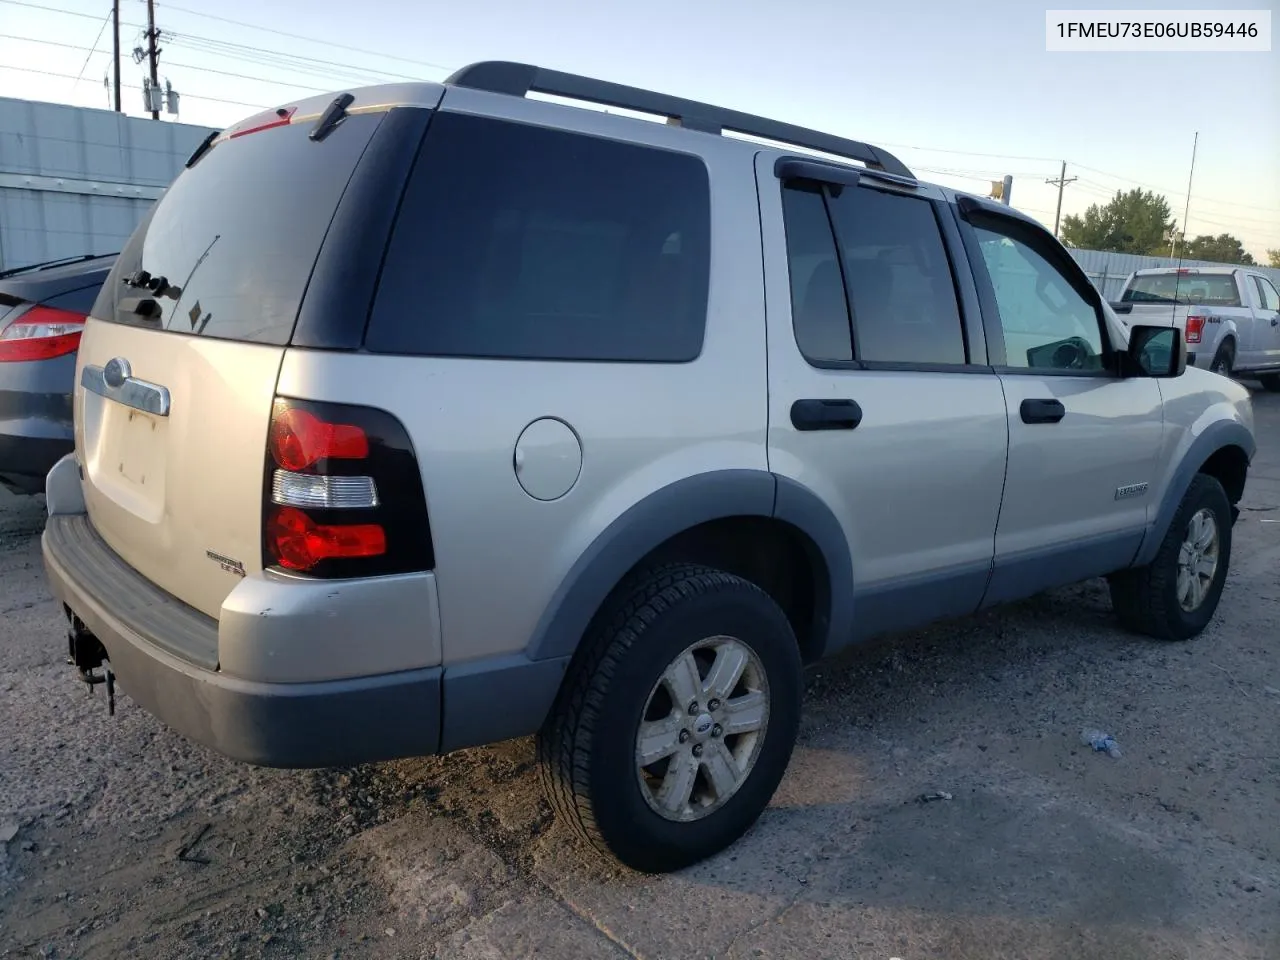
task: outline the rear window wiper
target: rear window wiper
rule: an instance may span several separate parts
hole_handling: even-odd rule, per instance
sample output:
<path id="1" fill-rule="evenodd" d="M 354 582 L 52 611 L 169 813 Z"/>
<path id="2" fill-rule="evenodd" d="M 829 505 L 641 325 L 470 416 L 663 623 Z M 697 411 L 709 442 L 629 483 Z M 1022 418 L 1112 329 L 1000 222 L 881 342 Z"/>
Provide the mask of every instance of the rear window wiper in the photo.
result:
<path id="1" fill-rule="evenodd" d="M 310 139 L 317 142 L 323 140 L 346 115 L 346 109 L 356 98 L 350 93 L 342 93 L 333 100 L 316 122 L 315 126 L 309 134 Z"/>
<path id="2" fill-rule="evenodd" d="M 181 288 L 170 283 L 165 276 L 152 276 L 147 270 L 140 269 L 121 279 L 122 283 L 133 288 L 150 290 L 157 297 L 166 296 L 176 300 L 181 296 Z"/>

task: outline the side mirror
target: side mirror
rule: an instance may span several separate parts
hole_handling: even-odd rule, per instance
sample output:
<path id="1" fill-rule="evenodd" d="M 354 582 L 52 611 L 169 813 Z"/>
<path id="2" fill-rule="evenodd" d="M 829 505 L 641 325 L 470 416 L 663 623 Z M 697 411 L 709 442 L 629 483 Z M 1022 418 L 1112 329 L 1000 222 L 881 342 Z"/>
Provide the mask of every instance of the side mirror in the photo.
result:
<path id="1" fill-rule="evenodd" d="M 1126 365 L 1130 376 L 1165 378 L 1182 376 L 1187 366 L 1187 351 L 1182 331 L 1175 327 L 1137 325 L 1131 326 Z"/>

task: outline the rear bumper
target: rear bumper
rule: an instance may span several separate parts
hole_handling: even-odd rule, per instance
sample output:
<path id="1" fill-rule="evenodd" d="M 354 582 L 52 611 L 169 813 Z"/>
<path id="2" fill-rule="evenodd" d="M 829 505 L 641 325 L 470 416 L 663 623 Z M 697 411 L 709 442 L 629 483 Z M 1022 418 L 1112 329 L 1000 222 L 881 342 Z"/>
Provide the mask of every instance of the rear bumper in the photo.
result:
<path id="1" fill-rule="evenodd" d="M 120 685 L 131 698 L 178 732 L 232 758 L 265 766 L 299 768 L 337 766 L 436 753 L 440 746 L 442 668 L 431 667 L 343 679 L 306 682 L 264 682 L 229 676 L 206 654 L 217 649 L 217 623 L 157 589 L 111 552 L 98 537 L 85 515 L 51 515 L 42 540 L 45 570 L 53 592 L 101 642 Z"/>

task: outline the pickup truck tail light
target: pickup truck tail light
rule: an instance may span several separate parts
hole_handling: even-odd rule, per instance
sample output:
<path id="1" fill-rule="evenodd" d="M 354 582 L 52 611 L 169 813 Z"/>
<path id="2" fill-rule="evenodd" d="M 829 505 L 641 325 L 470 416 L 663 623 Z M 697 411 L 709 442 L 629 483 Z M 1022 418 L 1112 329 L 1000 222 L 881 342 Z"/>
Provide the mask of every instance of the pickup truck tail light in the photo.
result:
<path id="1" fill-rule="evenodd" d="M 1200 343 L 1202 339 L 1203 329 L 1207 318 L 1204 316 L 1190 315 L 1186 318 L 1185 339 L 1186 343 Z"/>

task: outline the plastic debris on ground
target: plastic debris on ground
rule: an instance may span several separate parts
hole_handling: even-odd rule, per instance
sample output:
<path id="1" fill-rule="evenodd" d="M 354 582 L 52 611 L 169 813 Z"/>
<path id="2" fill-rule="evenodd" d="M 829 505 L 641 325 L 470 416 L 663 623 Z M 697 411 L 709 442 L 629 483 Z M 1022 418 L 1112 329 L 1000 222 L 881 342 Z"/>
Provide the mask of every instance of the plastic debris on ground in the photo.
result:
<path id="1" fill-rule="evenodd" d="M 1084 730 L 1081 735 L 1082 744 L 1090 747 L 1096 752 L 1104 752 L 1113 757 L 1121 756 L 1120 747 L 1112 735 L 1096 730 Z"/>

